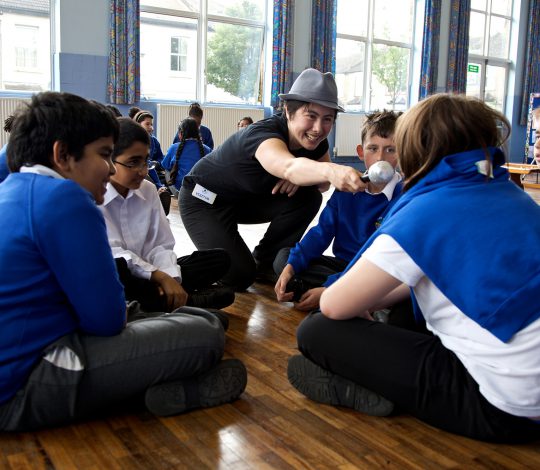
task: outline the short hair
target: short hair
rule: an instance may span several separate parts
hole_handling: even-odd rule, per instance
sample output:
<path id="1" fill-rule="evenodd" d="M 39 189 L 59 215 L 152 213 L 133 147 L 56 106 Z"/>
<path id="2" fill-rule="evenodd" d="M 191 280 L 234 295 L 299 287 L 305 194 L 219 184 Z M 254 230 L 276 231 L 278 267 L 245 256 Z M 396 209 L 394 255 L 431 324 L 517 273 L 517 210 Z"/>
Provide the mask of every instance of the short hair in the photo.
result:
<path id="1" fill-rule="evenodd" d="M 291 116 L 294 116 L 295 114 L 300 108 L 309 109 L 309 105 L 314 104 L 312 103 L 303 101 L 295 100 L 283 100 L 282 102 L 284 107 Z M 338 117 L 337 116 L 338 110 L 336 109 L 332 111 L 334 111 L 334 118 Z"/>
<path id="2" fill-rule="evenodd" d="M 121 117 L 122 115 L 122 114 L 119 109 L 115 106 L 111 104 L 106 104 L 108 105 L 105 105 L 107 109 L 109 109 L 114 116 L 117 117 Z"/>
<path id="3" fill-rule="evenodd" d="M 136 142 L 140 142 L 150 147 L 150 137 L 147 131 L 142 126 L 131 119 L 126 117 L 119 117 L 117 119 L 119 126 L 119 135 L 113 151 L 113 159 L 125 152 L 126 149 L 130 147 Z"/>
<path id="4" fill-rule="evenodd" d="M 201 119 L 203 118 L 203 110 L 200 105 L 199 103 L 195 102 L 191 104 L 189 108 L 188 115 L 188 116 Z"/>
<path id="5" fill-rule="evenodd" d="M 485 149 L 486 159 L 489 159 L 488 147 L 499 147 L 507 140 L 510 133 L 510 123 L 504 115 L 478 99 L 461 95 L 441 93 L 433 95 L 421 101 L 408 110 L 398 119 L 394 137 L 400 166 L 404 175 L 404 190 L 408 190 L 436 166 L 445 156 L 477 149 Z"/>
<path id="6" fill-rule="evenodd" d="M 66 145 L 68 154 L 79 160 L 83 157 L 85 145 L 104 137 L 112 137 L 115 142 L 118 137 L 118 124 L 116 120 L 105 106 L 96 102 L 91 102 L 79 96 L 68 93 L 52 92 L 48 91 L 33 95 L 29 103 L 25 103 L 16 111 L 7 152 L 8 165 L 11 172 L 18 172 L 22 166 L 32 166 L 36 164 L 52 167 L 53 144 L 59 140 Z"/>
<path id="7" fill-rule="evenodd" d="M 366 118 L 362 126 L 361 135 L 361 143 L 364 144 L 368 136 L 372 135 L 387 138 L 393 136 L 398 117 L 402 115 L 402 112 L 388 111 L 384 109 L 381 111 L 376 111 L 370 114 L 366 114 Z"/>
<path id="8" fill-rule="evenodd" d="M 238 125 L 243 121 L 247 121 L 248 123 L 248 125 L 253 124 L 254 121 L 253 120 L 250 116 L 245 116 L 238 121 L 237 125 Z"/>

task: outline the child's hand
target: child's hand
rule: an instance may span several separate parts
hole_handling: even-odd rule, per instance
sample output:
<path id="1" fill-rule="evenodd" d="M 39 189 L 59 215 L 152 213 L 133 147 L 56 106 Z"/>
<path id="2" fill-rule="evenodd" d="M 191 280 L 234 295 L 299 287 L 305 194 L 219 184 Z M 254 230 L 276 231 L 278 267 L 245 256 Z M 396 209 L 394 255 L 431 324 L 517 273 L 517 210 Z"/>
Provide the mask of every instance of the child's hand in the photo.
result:
<path id="1" fill-rule="evenodd" d="M 301 297 L 299 302 L 294 304 L 295 308 L 302 311 L 310 311 L 319 308 L 320 297 L 326 288 L 324 287 L 319 287 L 308 290 Z"/>
<path id="2" fill-rule="evenodd" d="M 283 270 L 277 281 L 274 289 L 276 294 L 277 300 L 280 302 L 288 302 L 292 301 L 293 292 L 286 292 L 286 287 L 288 283 L 295 273 L 291 264 L 287 264 Z"/>
<path id="3" fill-rule="evenodd" d="M 152 281 L 158 284 L 158 288 L 165 298 L 165 303 L 169 312 L 179 307 L 185 306 L 188 296 L 187 292 L 183 288 L 174 278 L 161 271 L 154 271 L 151 276 L 151 281 Z"/>

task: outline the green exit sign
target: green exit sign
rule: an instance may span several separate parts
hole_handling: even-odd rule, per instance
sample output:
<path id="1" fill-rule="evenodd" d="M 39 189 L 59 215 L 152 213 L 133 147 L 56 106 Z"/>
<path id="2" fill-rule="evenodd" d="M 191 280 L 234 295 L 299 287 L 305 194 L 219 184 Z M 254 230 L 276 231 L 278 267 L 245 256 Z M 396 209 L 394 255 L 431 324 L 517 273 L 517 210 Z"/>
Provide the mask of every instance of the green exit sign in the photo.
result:
<path id="1" fill-rule="evenodd" d="M 468 64 L 468 72 L 477 73 L 479 72 L 479 66 L 477 65 L 472 64 Z"/>

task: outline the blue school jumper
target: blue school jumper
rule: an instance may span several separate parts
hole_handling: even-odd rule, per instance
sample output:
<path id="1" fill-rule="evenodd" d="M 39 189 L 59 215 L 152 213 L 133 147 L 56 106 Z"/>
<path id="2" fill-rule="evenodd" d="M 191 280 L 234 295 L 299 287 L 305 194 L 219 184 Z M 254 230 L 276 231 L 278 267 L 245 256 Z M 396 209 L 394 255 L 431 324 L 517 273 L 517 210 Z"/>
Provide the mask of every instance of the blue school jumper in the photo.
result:
<path id="1" fill-rule="evenodd" d="M 7 401 L 24 385 L 33 367 L 41 358 L 45 348 L 59 338 L 76 330 L 92 335 L 107 336 L 118 334 L 124 326 L 126 309 L 123 288 L 119 281 L 107 237 L 104 219 L 90 194 L 74 181 L 29 173 L 12 173 L 0 186 L 0 309 L 0 403 Z"/>
<path id="2" fill-rule="evenodd" d="M 174 186 L 179 190 L 181 187 L 184 176 L 190 171 L 197 161 L 199 161 L 201 157 L 199 145 L 196 140 L 186 140 L 186 141 L 181 153 L 179 163 L 179 169 Z M 162 162 L 162 166 L 169 172 L 172 168 L 176 159 L 176 153 L 180 143 L 180 142 L 172 144 Z M 211 149 L 207 146 L 203 144 L 204 156 L 211 152 Z"/>

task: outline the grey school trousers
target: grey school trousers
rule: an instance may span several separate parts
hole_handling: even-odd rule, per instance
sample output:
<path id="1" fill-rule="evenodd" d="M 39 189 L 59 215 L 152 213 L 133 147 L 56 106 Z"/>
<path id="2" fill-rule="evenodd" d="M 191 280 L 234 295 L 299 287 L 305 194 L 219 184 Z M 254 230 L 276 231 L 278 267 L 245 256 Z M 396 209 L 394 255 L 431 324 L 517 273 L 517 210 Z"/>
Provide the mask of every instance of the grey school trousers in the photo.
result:
<path id="1" fill-rule="evenodd" d="M 26 383 L 12 399 L 0 406 L 0 430 L 11 431 L 25 431 L 60 425 L 83 418 L 92 418 L 126 403 L 141 404 L 146 390 L 156 384 L 179 380 L 201 374 L 216 365 L 222 358 L 224 347 L 224 329 L 216 316 L 204 310 L 191 307 L 184 307 L 172 313 L 130 322 L 119 335 L 108 337 L 92 336 L 75 332 L 61 338 L 47 348 L 31 373 Z"/>

